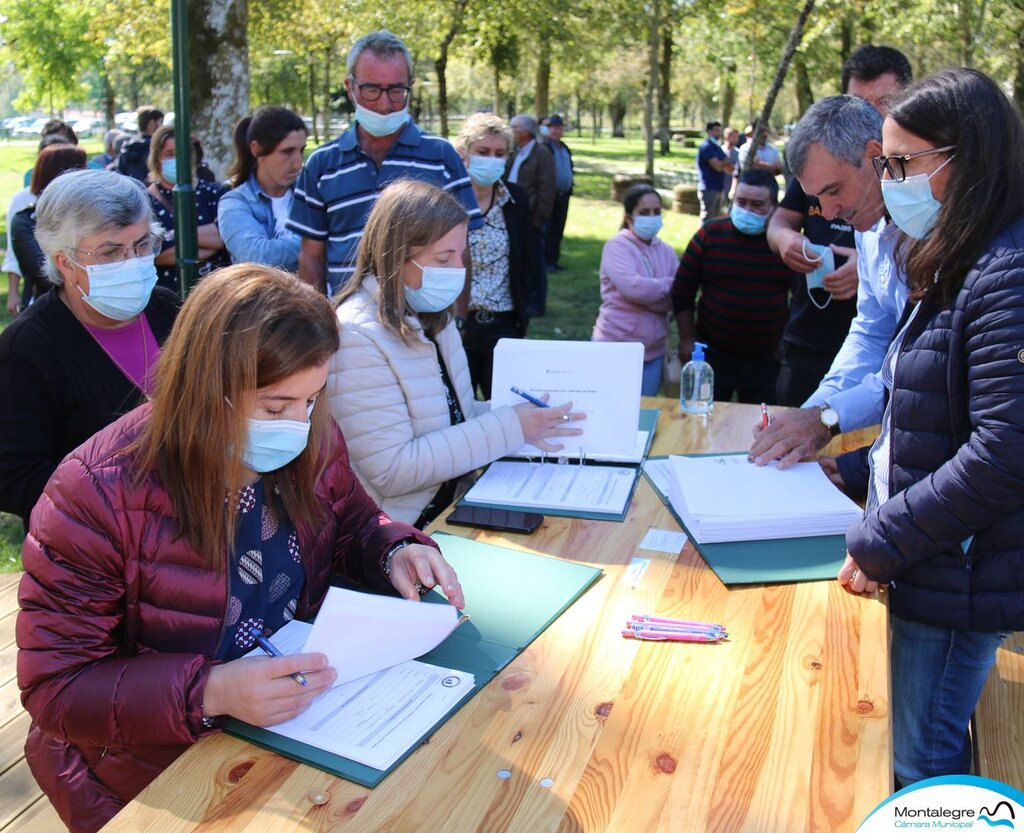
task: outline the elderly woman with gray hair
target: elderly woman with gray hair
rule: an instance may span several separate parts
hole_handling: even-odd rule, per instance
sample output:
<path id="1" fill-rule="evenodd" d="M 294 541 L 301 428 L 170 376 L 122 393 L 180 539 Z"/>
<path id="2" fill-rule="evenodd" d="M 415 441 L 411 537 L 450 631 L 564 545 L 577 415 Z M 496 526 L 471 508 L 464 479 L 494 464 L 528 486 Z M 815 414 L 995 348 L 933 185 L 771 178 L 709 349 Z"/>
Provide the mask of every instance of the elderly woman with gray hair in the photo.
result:
<path id="1" fill-rule="evenodd" d="M 540 268 L 530 216 L 529 197 L 523 189 L 502 179 L 512 141 L 512 131 L 498 115 L 476 112 L 468 117 L 454 144 L 467 169 L 484 223 L 482 227 L 469 230 L 469 244 L 472 260 L 470 297 L 465 318 L 459 321 L 474 391 L 479 387 L 484 400 L 490 400 L 494 348 L 499 338 L 525 338 L 528 321 L 526 313 L 526 294 L 540 279 Z"/>
<path id="2" fill-rule="evenodd" d="M 59 177 L 49 184 L 36 206 L 36 238 L 45 258 L 51 288 L 0 334 L 0 510 L 20 515 L 27 527 L 29 513 L 61 459 L 93 434 L 142 402 L 150 391 L 151 373 L 181 303 L 173 292 L 155 288 L 154 254 L 160 249 L 159 227 L 153 223 L 149 199 L 141 183 L 108 171 L 75 170 Z"/>

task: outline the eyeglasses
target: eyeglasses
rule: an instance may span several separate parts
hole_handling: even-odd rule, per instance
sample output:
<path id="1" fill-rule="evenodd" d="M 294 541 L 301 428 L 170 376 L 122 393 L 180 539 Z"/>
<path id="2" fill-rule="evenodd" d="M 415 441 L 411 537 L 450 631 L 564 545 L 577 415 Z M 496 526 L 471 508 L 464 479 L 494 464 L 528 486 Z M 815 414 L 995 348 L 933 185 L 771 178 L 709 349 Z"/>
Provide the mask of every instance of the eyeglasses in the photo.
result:
<path id="1" fill-rule="evenodd" d="M 75 249 L 75 254 L 86 255 L 95 260 L 97 264 L 105 264 L 123 261 L 133 257 L 147 257 L 159 252 L 163 242 L 163 237 L 156 234 L 149 234 L 146 238 L 132 245 L 114 244 L 102 246 L 96 251 L 88 251 L 81 249 Z"/>
<path id="2" fill-rule="evenodd" d="M 955 149 L 955 145 L 942 146 L 910 154 L 872 157 L 871 161 L 876 173 L 880 179 L 884 178 L 884 174 L 888 174 L 889 179 L 902 183 L 906 178 L 906 162 L 913 159 L 933 154 L 947 152 Z"/>
<path id="3" fill-rule="evenodd" d="M 400 104 L 406 102 L 411 90 L 411 85 L 398 84 L 383 86 L 375 84 L 359 84 L 353 77 L 349 78 L 358 90 L 361 98 L 368 102 L 375 102 L 379 100 L 382 94 L 387 94 L 388 100 L 392 103 Z"/>

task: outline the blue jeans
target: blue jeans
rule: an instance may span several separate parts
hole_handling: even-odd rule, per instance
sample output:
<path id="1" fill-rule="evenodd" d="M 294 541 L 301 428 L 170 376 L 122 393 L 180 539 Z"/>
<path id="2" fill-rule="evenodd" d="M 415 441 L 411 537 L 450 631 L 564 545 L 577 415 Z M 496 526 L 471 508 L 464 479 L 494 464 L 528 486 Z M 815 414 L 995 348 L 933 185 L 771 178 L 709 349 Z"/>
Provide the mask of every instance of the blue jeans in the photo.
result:
<path id="1" fill-rule="evenodd" d="M 906 620 L 893 615 L 891 619 L 892 637 L 891 659 L 894 768 L 897 780 L 904 786 L 923 779 L 954 774 L 967 774 L 971 772 L 972 752 L 968 737 L 969 722 L 995 658 L 995 652 L 1005 637 L 1005 633 L 948 630 Z"/>
<path id="2" fill-rule="evenodd" d="M 665 355 L 661 356 L 643 363 L 641 396 L 657 396 L 661 385 Z"/>

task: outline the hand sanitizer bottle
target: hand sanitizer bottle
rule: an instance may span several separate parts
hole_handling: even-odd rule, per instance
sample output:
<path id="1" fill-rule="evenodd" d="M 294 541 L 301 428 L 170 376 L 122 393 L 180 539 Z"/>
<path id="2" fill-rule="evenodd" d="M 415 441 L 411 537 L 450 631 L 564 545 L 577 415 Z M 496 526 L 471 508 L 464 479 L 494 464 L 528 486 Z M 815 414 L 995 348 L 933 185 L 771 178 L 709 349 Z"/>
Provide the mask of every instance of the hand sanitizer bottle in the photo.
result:
<path id="1" fill-rule="evenodd" d="M 682 410 L 687 413 L 698 414 L 710 414 L 713 409 L 714 375 L 712 367 L 704 360 L 706 344 L 699 342 L 695 342 L 691 360 L 684 366 L 681 374 L 680 395 L 680 405 Z"/>

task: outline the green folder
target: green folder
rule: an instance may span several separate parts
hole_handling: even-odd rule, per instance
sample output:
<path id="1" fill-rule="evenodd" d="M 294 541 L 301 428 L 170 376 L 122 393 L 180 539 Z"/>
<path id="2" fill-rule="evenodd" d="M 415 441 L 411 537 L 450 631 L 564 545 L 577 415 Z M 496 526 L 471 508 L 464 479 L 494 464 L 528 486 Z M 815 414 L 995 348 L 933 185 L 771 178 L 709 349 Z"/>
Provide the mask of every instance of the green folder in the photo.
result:
<path id="1" fill-rule="evenodd" d="M 225 731 L 255 744 L 373 789 L 576 601 L 603 574 L 600 569 L 558 559 L 516 551 L 442 533 L 433 536 L 458 575 L 463 588 L 470 620 L 462 624 L 438 647 L 419 658 L 425 662 L 474 674 L 474 689 L 425 734 L 388 770 L 379 770 L 258 727 L 228 718 Z M 447 603 L 436 589 L 423 598 L 425 603 Z"/>
<path id="2" fill-rule="evenodd" d="M 646 471 L 645 477 L 689 538 L 701 556 L 725 585 L 788 583 L 834 579 L 845 559 L 846 551 L 845 535 L 819 536 L 717 543 L 698 543 L 675 511 L 667 495 L 662 494 Z M 702 454 L 685 456 L 712 456 Z M 649 459 L 667 459 L 665 456 Z"/>
<path id="3" fill-rule="evenodd" d="M 558 506 L 530 507 L 498 503 L 469 503 L 463 498 L 456 504 L 518 512 L 539 512 L 545 515 L 622 522 L 628 513 L 640 474 L 640 463 L 629 463 L 594 460 L 584 460 L 585 465 L 603 465 L 635 469 L 634 478 L 628 497 L 621 511 L 617 512 L 583 511 L 566 509 Z M 641 409 L 638 421 L 638 431 L 648 431 L 648 436 L 643 455 L 644 460 L 648 455 L 653 441 L 660 413 L 659 409 Z M 570 465 L 578 464 L 570 461 Z"/>

